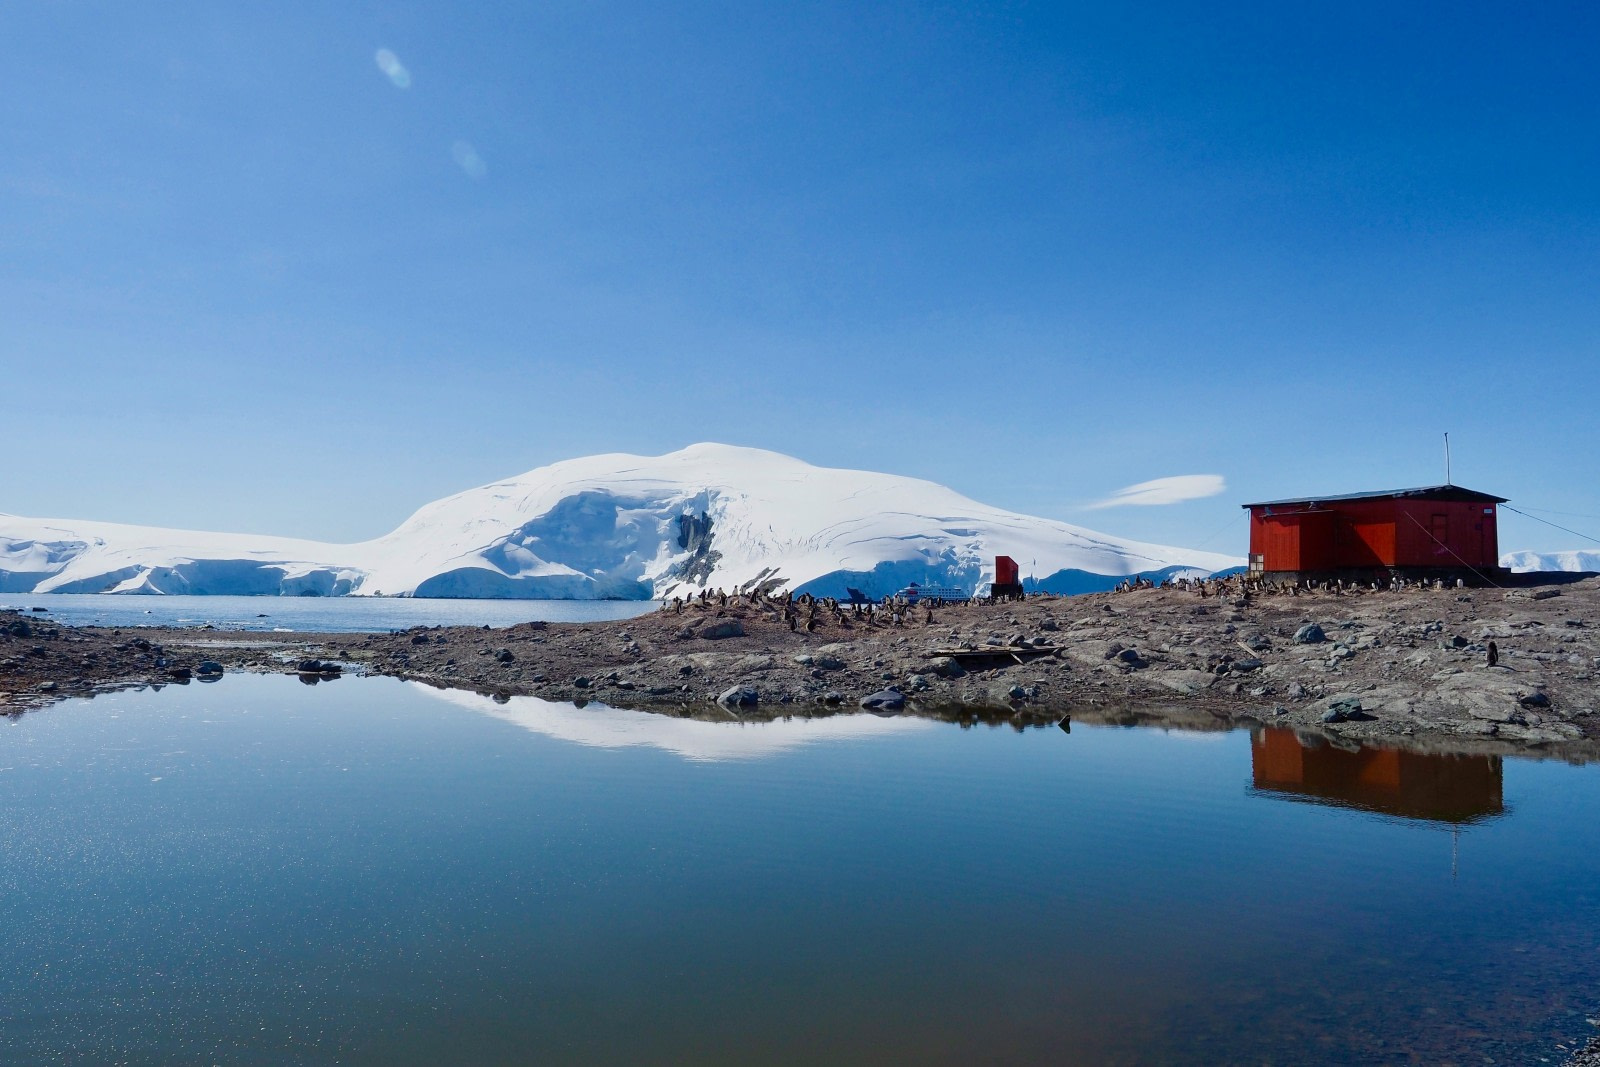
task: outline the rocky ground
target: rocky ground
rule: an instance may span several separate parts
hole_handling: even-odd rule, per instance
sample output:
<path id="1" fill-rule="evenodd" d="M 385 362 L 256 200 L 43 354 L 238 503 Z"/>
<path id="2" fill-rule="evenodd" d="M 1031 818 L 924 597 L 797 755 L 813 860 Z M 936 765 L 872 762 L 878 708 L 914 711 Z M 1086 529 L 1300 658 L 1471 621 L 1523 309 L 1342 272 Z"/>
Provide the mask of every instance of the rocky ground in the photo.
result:
<path id="1" fill-rule="evenodd" d="M 296 672 L 306 681 L 361 671 L 492 693 L 521 694 L 688 714 L 767 716 L 876 707 L 946 717 L 1171 721 L 1193 726 L 1264 722 L 1344 739 L 1493 752 L 1539 751 L 1581 761 L 1600 757 L 1600 578 L 1515 589 L 1430 590 L 1221 598 L 1160 589 L 941 608 L 929 620 L 921 609 L 899 626 L 819 614 L 816 632 L 791 631 L 777 606 L 738 600 L 604 624 L 528 623 L 505 629 L 421 628 L 394 634 L 272 634 L 158 628 L 116 629 L 62 627 L 37 614 L 0 613 L 0 710 L 16 711 L 104 688 L 204 680 L 202 669 Z M 1487 665 L 1488 642 L 1497 644 L 1499 665 Z"/>

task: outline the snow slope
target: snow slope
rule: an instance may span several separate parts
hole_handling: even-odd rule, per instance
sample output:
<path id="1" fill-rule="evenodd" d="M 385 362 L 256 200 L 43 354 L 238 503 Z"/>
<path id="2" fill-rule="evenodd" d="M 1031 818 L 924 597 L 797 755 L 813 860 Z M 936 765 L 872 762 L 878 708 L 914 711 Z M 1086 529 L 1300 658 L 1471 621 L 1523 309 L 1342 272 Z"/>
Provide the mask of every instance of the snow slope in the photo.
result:
<path id="1" fill-rule="evenodd" d="M 994 554 L 1012 555 L 1041 588 L 1067 592 L 1106 588 L 1125 576 L 1187 570 L 1207 573 L 1240 565 L 1240 558 L 1127 541 L 1067 524 L 987 507 L 931 482 L 869 472 L 819 468 L 775 452 L 703 443 L 658 458 L 611 454 L 561 462 L 428 504 L 390 534 L 372 541 L 345 545 L 246 535 L 176 531 L 116 524 L 0 517 L 0 591 L 358 595 L 515 598 L 642 599 L 709 587 L 731 588 L 757 584 L 841 596 L 847 584 L 877 597 L 913 581 L 981 589 L 991 580 Z"/>
<path id="2" fill-rule="evenodd" d="M 1529 551 L 1520 551 L 1506 554 L 1501 557 L 1500 565 L 1516 572 L 1551 571 L 1578 572 L 1600 572 L 1600 550 L 1570 550 L 1556 552 L 1540 553 Z"/>

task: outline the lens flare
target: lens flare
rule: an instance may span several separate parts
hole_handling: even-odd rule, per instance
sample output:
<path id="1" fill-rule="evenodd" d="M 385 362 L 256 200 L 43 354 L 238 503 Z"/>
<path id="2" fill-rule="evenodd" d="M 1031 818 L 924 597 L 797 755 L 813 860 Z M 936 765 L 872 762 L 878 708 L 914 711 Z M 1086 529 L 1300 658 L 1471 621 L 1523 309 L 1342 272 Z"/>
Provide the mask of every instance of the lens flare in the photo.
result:
<path id="1" fill-rule="evenodd" d="M 411 76 L 409 72 L 393 52 L 385 48 L 380 48 L 375 55 L 375 62 L 382 73 L 398 88 L 405 89 L 411 86 Z"/>
<path id="2" fill-rule="evenodd" d="M 476 179 L 484 176 L 487 168 L 485 163 L 471 144 L 465 141 L 457 141 L 452 146 L 451 153 L 456 163 L 470 176 Z"/>

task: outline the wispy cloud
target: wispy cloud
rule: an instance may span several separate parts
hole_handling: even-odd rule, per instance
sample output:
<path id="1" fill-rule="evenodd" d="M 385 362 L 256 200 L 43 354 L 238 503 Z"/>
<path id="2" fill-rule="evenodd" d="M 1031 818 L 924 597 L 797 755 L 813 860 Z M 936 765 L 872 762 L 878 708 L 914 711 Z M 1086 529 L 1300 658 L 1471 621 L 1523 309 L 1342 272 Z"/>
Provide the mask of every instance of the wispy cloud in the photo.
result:
<path id="1" fill-rule="evenodd" d="M 1227 490 L 1223 476 L 1212 474 L 1198 474 L 1159 478 L 1119 489 L 1103 500 L 1087 505 L 1087 509 L 1100 509 L 1124 506 L 1149 506 L 1166 505 L 1218 495 Z"/>
<path id="2" fill-rule="evenodd" d="M 411 75 L 407 69 L 393 52 L 385 48 L 380 48 L 375 55 L 375 62 L 382 73 L 398 88 L 405 89 L 411 86 Z"/>

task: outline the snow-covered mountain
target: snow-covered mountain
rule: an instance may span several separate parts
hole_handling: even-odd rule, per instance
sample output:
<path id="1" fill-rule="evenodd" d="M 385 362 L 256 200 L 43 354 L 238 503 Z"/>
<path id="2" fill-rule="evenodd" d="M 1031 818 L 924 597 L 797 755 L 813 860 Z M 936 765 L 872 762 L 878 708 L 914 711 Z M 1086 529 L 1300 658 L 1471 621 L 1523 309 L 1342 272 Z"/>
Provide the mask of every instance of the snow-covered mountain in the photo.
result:
<path id="1" fill-rule="evenodd" d="M 1521 551 L 1506 554 L 1501 557 L 1500 565 L 1516 572 L 1553 571 L 1576 572 L 1600 572 L 1600 551 L 1590 550 L 1571 550 L 1545 553 Z"/>
<path id="2" fill-rule="evenodd" d="M 600 599 L 643 599 L 703 588 L 772 587 L 842 596 L 847 585 L 878 597 L 914 581 L 977 590 L 992 581 L 994 555 L 1009 554 L 1037 579 L 1030 587 L 1068 593 L 1108 588 L 1131 573 L 1212 572 L 1242 565 L 1237 557 L 1140 543 L 986 506 L 931 482 L 871 472 L 818 468 L 775 452 L 701 443 L 658 458 L 611 454 L 561 462 L 427 504 L 392 533 L 372 541 L 345 545 L 251 535 L 189 532 L 88 521 L 41 520 L 0 515 L 0 592 L 82 592 Z"/>

